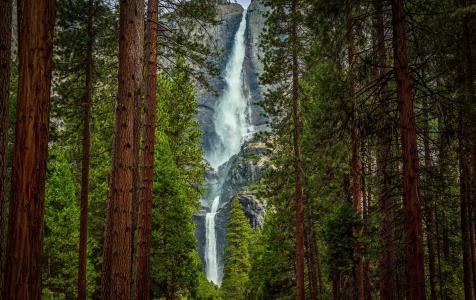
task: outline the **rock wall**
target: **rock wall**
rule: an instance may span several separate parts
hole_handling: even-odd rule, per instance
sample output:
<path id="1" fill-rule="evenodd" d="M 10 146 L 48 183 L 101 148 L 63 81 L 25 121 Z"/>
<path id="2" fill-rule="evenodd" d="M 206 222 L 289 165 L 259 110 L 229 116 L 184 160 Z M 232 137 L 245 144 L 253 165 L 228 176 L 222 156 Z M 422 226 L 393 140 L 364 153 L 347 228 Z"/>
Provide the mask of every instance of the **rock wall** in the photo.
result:
<path id="1" fill-rule="evenodd" d="M 205 227 L 206 204 L 210 198 L 218 195 L 213 192 L 217 186 L 221 186 L 220 203 L 216 218 L 217 251 L 219 268 L 223 267 L 221 260 L 224 251 L 225 241 L 225 229 L 231 207 L 231 201 L 235 196 L 242 205 L 252 227 L 262 227 L 264 220 L 265 204 L 249 190 L 249 187 L 257 181 L 266 167 L 271 151 L 262 144 L 250 141 L 244 144 L 240 152 L 234 156 L 216 172 L 211 169 L 207 171 L 206 189 L 212 192 L 202 200 L 203 209 L 194 216 L 199 253 L 204 263 L 206 238 Z M 252 0 L 247 13 L 247 26 L 245 34 L 246 49 L 243 72 L 244 84 L 243 88 L 244 94 L 249 100 L 250 123 L 256 131 L 262 131 L 267 129 L 267 119 L 260 105 L 263 97 L 263 90 L 259 82 L 259 77 L 263 70 L 263 66 L 260 60 L 259 52 L 260 36 L 264 27 L 265 19 L 263 15 L 266 10 L 261 0 Z M 223 49 L 220 61 L 217 62 L 223 72 L 232 49 L 235 35 L 242 17 L 243 9 L 240 5 L 220 0 L 217 9 L 218 19 L 222 22 L 218 25 L 211 27 L 208 31 L 211 35 L 209 42 L 218 49 Z M 210 150 L 215 138 L 215 133 L 213 121 L 214 109 L 218 100 L 224 91 L 225 83 L 222 78 L 214 78 L 209 81 L 218 94 L 216 94 L 200 89 L 197 94 L 199 103 L 199 110 L 197 115 L 203 134 L 203 146 L 205 151 Z M 218 270 L 221 275 L 222 270 Z"/>
<path id="2" fill-rule="evenodd" d="M 222 74 L 230 55 L 233 44 L 235 34 L 238 29 L 242 17 L 243 9 L 241 5 L 232 3 L 223 3 L 217 5 L 217 20 L 221 22 L 217 25 L 206 28 L 209 38 L 206 42 L 217 51 L 222 53 L 218 62 L 216 61 L 220 68 Z M 211 148 L 211 144 L 215 139 L 215 134 L 213 120 L 214 109 L 217 101 L 224 91 L 225 85 L 224 79 L 219 77 L 209 78 L 210 86 L 215 90 L 216 94 L 212 91 L 208 91 L 204 88 L 199 86 L 197 91 L 197 95 L 199 104 L 197 116 L 203 134 L 202 143 L 205 151 Z"/>

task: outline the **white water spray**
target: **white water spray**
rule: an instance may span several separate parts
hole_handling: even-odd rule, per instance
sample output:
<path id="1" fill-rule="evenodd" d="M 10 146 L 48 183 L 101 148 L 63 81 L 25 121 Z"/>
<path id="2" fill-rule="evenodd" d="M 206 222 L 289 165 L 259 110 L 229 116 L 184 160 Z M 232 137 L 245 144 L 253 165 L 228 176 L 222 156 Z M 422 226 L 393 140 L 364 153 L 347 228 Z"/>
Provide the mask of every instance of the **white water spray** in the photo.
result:
<path id="1" fill-rule="evenodd" d="M 250 134 L 250 129 L 247 118 L 248 111 L 247 110 L 248 102 L 243 93 L 243 79 L 242 72 L 245 53 L 246 10 L 244 10 L 243 16 L 234 39 L 234 43 L 230 58 L 226 66 L 224 77 L 226 85 L 224 92 L 215 110 L 214 117 L 215 132 L 218 139 L 210 153 L 207 155 L 207 159 L 215 170 L 224 163 L 228 161 L 231 157 L 239 152 L 244 140 Z"/>
<path id="2" fill-rule="evenodd" d="M 215 218 L 216 212 L 218 208 L 219 200 L 219 196 L 216 196 L 214 199 L 209 213 L 206 214 L 206 265 L 207 263 L 206 275 L 208 279 L 216 284 L 219 284 L 218 268 L 216 248 L 216 241 Z"/>
<path id="3" fill-rule="evenodd" d="M 223 96 L 219 100 L 218 104 L 215 110 L 214 121 L 215 132 L 217 137 L 213 149 L 206 153 L 206 157 L 210 164 L 216 171 L 234 155 L 238 153 L 246 138 L 250 135 L 252 128 L 248 123 L 249 117 L 248 103 L 243 94 L 243 78 L 242 74 L 245 55 L 246 10 L 244 10 L 241 22 L 234 38 L 234 44 L 232 49 L 231 56 L 226 66 L 224 77 L 226 85 Z M 212 192 L 208 202 L 209 211 L 206 215 L 205 229 L 206 233 L 205 254 L 207 279 L 218 285 L 221 285 L 221 275 L 219 271 L 219 264 L 217 254 L 217 246 L 215 222 L 215 217 L 220 203 L 221 183 L 220 181 L 216 190 Z"/>

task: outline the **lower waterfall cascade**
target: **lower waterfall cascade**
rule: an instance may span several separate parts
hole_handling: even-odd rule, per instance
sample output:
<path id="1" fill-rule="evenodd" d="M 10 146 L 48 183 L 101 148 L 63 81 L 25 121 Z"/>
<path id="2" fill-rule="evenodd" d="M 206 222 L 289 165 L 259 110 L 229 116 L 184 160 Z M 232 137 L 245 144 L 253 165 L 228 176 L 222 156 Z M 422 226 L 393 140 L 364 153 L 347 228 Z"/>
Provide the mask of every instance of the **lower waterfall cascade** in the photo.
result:
<path id="1" fill-rule="evenodd" d="M 243 65 L 245 57 L 245 35 L 247 23 L 247 10 L 245 9 L 238 29 L 234 37 L 234 42 L 230 57 L 226 65 L 224 76 L 226 87 L 223 94 L 219 99 L 215 107 L 215 111 L 213 120 L 216 138 L 215 138 L 213 147 L 205 153 L 205 157 L 213 169 L 218 172 L 225 163 L 232 157 L 239 152 L 243 144 L 252 133 L 253 129 L 249 121 L 249 100 L 244 96 L 243 89 Z M 208 280 L 220 286 L 223 275 L 220 266 L 220 262 L 218 257 L 215 221 L 216 215 L 220 207 L 220 197 L 223 181 L 219 180 L 216 188 L 209 192 L 207 212 L 205 218 L 205 253 L 206 275 Z"/>

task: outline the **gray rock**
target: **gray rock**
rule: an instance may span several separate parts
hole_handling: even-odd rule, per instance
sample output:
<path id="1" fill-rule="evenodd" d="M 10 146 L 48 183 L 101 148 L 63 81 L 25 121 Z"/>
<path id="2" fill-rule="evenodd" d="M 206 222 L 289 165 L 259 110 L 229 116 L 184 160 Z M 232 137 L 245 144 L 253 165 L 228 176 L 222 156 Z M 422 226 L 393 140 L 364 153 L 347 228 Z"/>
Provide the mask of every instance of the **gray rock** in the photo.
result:
<path id="1" fill-rule="evenodd" d="M 209 204 L 219 194 L 220 202 L 215 221 L 217 242 L 217 256 L 219 268 L 219 274 L 222 274 L 222 260 L 225 244 L 226 225 L 231 207 L 231 200 L 235 197 L 240 201 L 251 226 L 255 228 L 263 226 L 266 204 L 253 193 L 250 187 L 259 180 L 263 172 L 268 166 L 267 162 L 271 154 L 270 150 L 261 143 L 250 141 L 243 145 L 240 153 L 234 156 L 217 171 L 209 170 L 206 175 L 206 188 L 209 192 L 202 200 L 202 210 L 194 216 L 199 253 L 204 263 L 206 238 L 205 227 L 205 217 Z M 244 84 L 243 88 L 244 94 L 249 99 L 250 121 L 256 131 L 267 130 L 268 121 L 260 105 L 263 98 L 263 90 L 258 79 L 263 71 L 263 66 L 260 61 L 259 52 L 260 37 L 264 27 L 265 19 L 263 15 L 266 10 L 261 0 L 253 0 L 248 9 L 245 41 L 246 47 L 243 74 Z M 237 4 L 231 4 L 227 1 L 219 1 L 217 8 L 218 17 L 222 23 L 209 29 L 213 37 L 209 42 L 214 44 L 216 39 L 216 47 L 224 49 L 221 60 L 217 62 L 220 66 L 223 73 L 233 45 L 235 35 L 242 17 L 243 8 Z M 200 124 L 203 134 L 202 138 L 204 151 L 211 150 L 216 137 L 213 121 L 214 108 L 224 91 L 225 83 L 221 77 L 210 80 L 212 87 L 216 89 L 217 95 L 202 89 L 198 90 L 199 109 L 196 117 Z M 221 187 L 220 193 L 216 187 Z"/>

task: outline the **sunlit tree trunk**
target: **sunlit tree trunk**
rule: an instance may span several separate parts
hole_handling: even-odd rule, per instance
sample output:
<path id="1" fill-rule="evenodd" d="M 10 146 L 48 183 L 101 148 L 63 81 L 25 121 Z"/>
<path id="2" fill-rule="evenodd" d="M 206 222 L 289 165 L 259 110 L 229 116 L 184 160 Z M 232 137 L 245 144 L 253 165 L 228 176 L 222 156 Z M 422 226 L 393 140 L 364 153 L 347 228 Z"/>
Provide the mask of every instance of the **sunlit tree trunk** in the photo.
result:
<path id="1" fill-rule="evenodd" d="M 150 276 L 149 261 L 151 242 L 152 206 L 153 176 L 154 156 L 155 139 L 157 99 L 157 35 L 158 13 L 158 0 L 148 0 L 147 23 L 147 40 L 145 54 L 146 72 L 145 87 L 146 91 L 144 105 L 144 131 L 142 176 L 141 199 L 140 197 L 138 220 L 138 239 L 137 260 L 135 300 L 148 300 L 150 292 Z"/>
<path id="2" fill-rule="evenodd" d="M 55 0 L 34 1 L 20 0 L 18 4 L 19 50 L 19 82 L 16 115 L 15 140 L 13 158 L 12 193 L 7 244 L 7 255 L 5 271 L 4 299 L 40 299 L 41 293 L 41 262 L 44 214 L 45 182 L 48 144 L 48 125 L 49 118 L 53 36 L 55 8 Z"/>
<path id="3" fill-rule="evenodd" d="M 140 95 L 140 89 L 142 74 L 141 69 L 142 63 L 141 59 L 142 45 L 141 33 L 143 20 L 144 2 L 140 0 L 121 0 L 120 5 L 119 59 L 119 86 L 116 113 L 116 118 L 112 159 L 112 167 L 110 185 L 110 196 L 107 213 L 106 238 L 104 249 L 104 263 L 110 265 L 109 269 L 103 270 L 103 299 L 131 299 L 131 255 L 133 182 L 134 160 L 134 115 L 135 103 Z M 105 289 L 109 293 L 104 293 Z"/>

